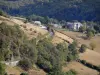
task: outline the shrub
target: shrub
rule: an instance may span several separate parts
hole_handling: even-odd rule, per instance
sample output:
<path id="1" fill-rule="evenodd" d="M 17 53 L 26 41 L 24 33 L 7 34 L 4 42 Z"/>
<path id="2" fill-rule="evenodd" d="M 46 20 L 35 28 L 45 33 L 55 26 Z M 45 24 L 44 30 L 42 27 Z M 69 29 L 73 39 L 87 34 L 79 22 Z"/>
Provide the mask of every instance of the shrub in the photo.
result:
<path id="1" fill-rule="evenodd" d="M 69 71 L 64 74 L 66 75 L 77 75 L 77 72 L 73 69 L 69 70 Z"/>
<path id="2" fill-rule="evenodd" d="M 75 44 L 73 43 L 68 46 L 69 52 L 68 54 L 70 54 L 66 57 L 69 57 L 67 59 L 69 60 L 67 61 L 76 60 L 78 57 L 78 52 Z"/>
<path id="3" fill-rule="evenodd" d="M 87 39 L 91 39 L 95 34 L 96 31 L 93 29 L 87 29 L 87 35 L 86 33 Z"/>
<path id="4" fill-rule="evenodd" d="M 82 44 L 79 50 L 81 53 L 85 52 L 86 51 L 86 47 L 88 47 L 84 44 Z"/>
<path id="5" fill-rule="evenodd" d="M 27 71 L 32 68 L 32 63 L 27 59 L 22 59 L 24 60 L 20 60 L 18 64 L 18 67 L 19 65 L 22 69 Z"/>
<path id="6" fill-rule="evenodd" d="M 19 74 L 21 75 L 28 75 L 28 73 L 24 73 L 26 72 Z"/>
<path id="7" fill-rule="evenodd" d="M 0 10 L 0 15 L 3 16 L 7 17 L 7 15 L 4 11 Z"/>
<path id="8" fill-rule="evenodd" d="M 4 75 L 5 73 L 5 65 L 0 62 L 0 75 Z"/>
<path id="9" fill-rule="evenodd" d="M 79 29 L 79 32 L 83 32 L 86 31 L 86 27 L 85 26 L 81 26 Z"/>
<path id="10" fill-rule="evenodd" d="M 86 35 L 88 39 L 90 39 L 94 36 L 92 32 L 90 31 L 86 33 L 88 34 Z"/>
<path id="11" fill-rule="evenodd" d="M 95 47 L 96 49 L 96 45 L 93 41 L 91 44 L 90 42 L 90 46 L 93 51 Z"/>

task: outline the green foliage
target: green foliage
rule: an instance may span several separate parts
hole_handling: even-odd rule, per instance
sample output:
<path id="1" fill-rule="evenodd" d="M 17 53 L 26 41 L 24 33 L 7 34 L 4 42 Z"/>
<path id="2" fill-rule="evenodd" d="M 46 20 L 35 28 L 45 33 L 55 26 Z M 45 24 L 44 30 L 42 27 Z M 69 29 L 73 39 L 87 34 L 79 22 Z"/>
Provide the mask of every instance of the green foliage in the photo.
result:
<path id="1" fill-rule="evenodd" d="M 86 35 L 88 39 L 90 39 L 94 36 L 94 32 L 89 30 L 88 30 Z"/>
<path id="2" fill-rule="evenodd" d="M 28 75 L 28 73 L 22 73 L 19 75 Z"/>
<path id="3" fill-rule="evenodd" d="M 5 65 L 0 62 L 0 75 L 4 75 L 5 73 Z"/>
<path id="4" fill-rule="evenodd" d="M 66 72 L 66 74 L 64 75 L 77 75 L 77 72 L 75 70 L 71 69 L 70 71 Z"/>
<path id="5" fill-rule="evenodd" d="M 4 11 L 0 9 L 0 16 L 5 16 L 6 18 L 7 15 Z"/>
<path id="6" fill-rule="evenodd" d="M 98 25 L 94 25 L 94 29 L 96 30 L 96 33 L 100 33 L 100 24 L 96 24 Z"/>
<path id="7" fill-rule="evenodd" d="M 68 51 L 68 45 L 67 47 L 66 43 L 61 43 L 56 46 L 56 47 L 59 51 L 60 57 L 60 61 L 62 61 L 62 64 L 67 61 Z"/>
<path id="8" fill-rule="evenodd" d="M 86 31 L 86 27 L 85 26 L 81 26 L 79 29 L 80 32 L 82 32 Z"/>
<path id="9" fill-rule="evenodd" d="M 72 1 L 68 0 L 23 0 L 25 1 L 21 0 L 14 0 L 10 1 L 4 0 L 0 0 L 0 4 L 2 9 L 6 8 L 5 9 L 6 11 L 13 15 L 25 15 L 23 16 L 29 15 L 27 16 L 34 14 L 36 14 L 42 16 L 47 16 L 60 19 L 61 20 L 76 20 L 74 19 L 81 20 L 90 20 L 88 21 L 93 20 L 100 21 L 100 14 L 99 16 L 100 10 L 100 1 L 98 0 L 90 1 L 92 0 L 70 0 Z"/>
<path id="10" fill-rule="evenodd" d="M 68 60 L 73 61 L 71 60 L 76 60 L 78 57 L 77 49 L 76 48 L 77 44 L 75 42 L 71 44 L 68 46 L 67 47 L 66 43 L 62 43 L 58 44 L 55 46 L 54 46 L 49 38 L 46 38 L 38 41 L 40 42 L 36 43 L 37 39 L 39 39 L 44 36 L 40 36 L 39 38 L 35 39 L 34 38 L 30 40 L 26 37 L 25 33 L 21 30 L 19 26 L 16 25 L 12 26 L 5 24 L 7 23 L 3 23 L 1 24 L 0 25 L 0 60 L 11 60 L 12 55 L 16 61 L 16 59 L 20 59 L 20 61 L 18 65 L 19 66 L 23 69 L 27 71 L 27 70 L 31 69 L 33 64 L 37 64 L 40 68 L 42 68 L 46 71 L 50 73 L 52 75 L 63 75 L 63 73 L 61 69 L 62 69 L 62 65 L 66 62 L 68 62 Z"/>
<path id="11" fill-rule="evenodd" d="M 86 51 L 87 46 L 84 44 L 82 44 L 79 50 L 82 54 L 83 53 Z"/>
<path id="12" fill-rule="evenodd" d="M 58 23 L 58 20 L 57 19 L 49 18 L 48 16 L 44 17 L 33 14 L 33 15 L 28 16 L 27 19 L 29 21 L 40 21 L 45 24 L 48 25 L 48 23 Z"/>
<path id="13" fill-rule="evenodd" d="M 54 58 L 52 57 L 57 55 L 56 54 L 55 49 L 53 45 L 48 39 L 44 39 L 44 40 L 39 41 L 38 45 L 37 43 L 38 56 L 37 64 L 42 68 L 44 68 L 46 70 L 50 70 L 53 66 L 54 63 L 52 62 L 55 62 L 57 60 L 55 56 Z M 51 58 L 52 61 L 50 61 Z M 56 60 L 53 60 L 54 59 Z"/>
<path id="14" fill-rule="evenodd" d="M 36 49 L 36 46 L 32 45 L 34 44 L 26 43 L 25 41 L 25 43 L 21 45 L 20 50 L 20 56 L 23 58 L 29 58 L 30 62 L 35 63 L 37 62 L 37 53 L 38 53 Z"/>
<path id="15" fill-rule="evenodd" d="M 68 55 L 67 59 L 68 57 L 67 61 L 69 61 L 76 60 L 78 57 L 78 52 L 76 48 L 76 44 L 75 46 L 74 42 L 68 46 L 69 51 Z"/>
<path id="16" fill-rule="evenodd" d="M 18 66 L 20 66 L 22 69 L 27 71 L 32 68 L 32 63 L 29 63 L 31 62 L 27 59 L 24 59 L 19 61 Z"/>
<path id="17" fill-rule="evenodd" d="M 1 23 L 0 26 L 0 46 L 1 60 L 7 60 L 11 58 L 11 56 L 10 58 L 11 54 L 13 54 L 15 58 L 16 57 L 20 54 L 18 52 L 19 50 L 20 44 L 23 44 L 21 43 L 25 40 L 23 40 L 25 36 L 23 31 L 21 31 L 19 27 L 17 25 L 13 26 L 10 26 L 5 23 Z"/>

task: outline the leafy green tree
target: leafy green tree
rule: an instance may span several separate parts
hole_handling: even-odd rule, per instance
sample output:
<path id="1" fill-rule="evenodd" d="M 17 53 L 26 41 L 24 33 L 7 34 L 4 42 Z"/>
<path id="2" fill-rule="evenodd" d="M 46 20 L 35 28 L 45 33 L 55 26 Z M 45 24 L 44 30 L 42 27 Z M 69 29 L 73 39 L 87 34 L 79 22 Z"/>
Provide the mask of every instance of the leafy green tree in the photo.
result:
<path id="1" fill-rule="evenodd" d="M 78 58 L 78 52 L 75 44 L 73 43 L 68 46 L 69 53 L 67 54 L 69 54 L 67 58 L 68 61 L 75 60 Z"/>
<path id="2" fill-rule="evenodd" d="M 86 26 L 81 26 L 79 29 L 80 32 L 82 32 L 86 31 Z"/>
<path id="3" fill-rule="evenodd" d="M 56 64 L 52 69 L 48 75 L 63 75 L 62 68 L 60 64 Z"/>
<path id="4" fill-rule="evenodd" d="M 18 67 L 19 65 L 22 69 L 27 71 L 32 68 L 32 63 L 27 59 L 22 59 L 24 60 L 20 60 L 18 64 Z"/>
<path id="5" fill-rule="evenodd" d="M 62 63 L 66 62 L 68 54 L 68 45 L 67 47 L 66 43 L 60 43 L 59 45 L 58 43 L 56 47 L 59 51 L 61 61 L 60 59 L 61 62 L 62 60 Z"/>
<path id="6" fill-rule="evenodd" d="M 49 22 L 49 17 L 47 15 L 45 18 L 44 16 L 45 22 L 45 24 L 48 24 Z"/>
<path id="7" fill-rule="evenodd" d="M 86 35 L 88 39 L 91 39 L 94 35 L 92 31 L 88 31 Z"/>
<path id="8" fill-rule="evenodd" d="M 86 51 L 86 47 L 88 47 L 84 44 L 82 44 L 79 50 L 81 53 L 85 52 Z"/>

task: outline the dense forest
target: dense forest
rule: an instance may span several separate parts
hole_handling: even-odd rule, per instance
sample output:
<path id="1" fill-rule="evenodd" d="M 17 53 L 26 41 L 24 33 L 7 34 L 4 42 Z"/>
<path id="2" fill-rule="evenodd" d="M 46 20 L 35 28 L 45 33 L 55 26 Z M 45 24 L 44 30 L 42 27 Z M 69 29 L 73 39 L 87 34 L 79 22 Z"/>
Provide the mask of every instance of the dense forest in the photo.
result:
<path id="1" fill-rule="evenodd" d="M 41 16 L 47 16 L 53 18 L 57 18 L 59 20 L 67 20 L 65 21 L 73 20 L 77 20 L 82 21 L 80 20 L 93 21 L 100 21 L 100 8 L 99 10 L 100 6 L 100 0 L 0 0 L 0 8 L 2 9 L 11 15 L 18 15 L 29 16 L 33 14 Z"/>

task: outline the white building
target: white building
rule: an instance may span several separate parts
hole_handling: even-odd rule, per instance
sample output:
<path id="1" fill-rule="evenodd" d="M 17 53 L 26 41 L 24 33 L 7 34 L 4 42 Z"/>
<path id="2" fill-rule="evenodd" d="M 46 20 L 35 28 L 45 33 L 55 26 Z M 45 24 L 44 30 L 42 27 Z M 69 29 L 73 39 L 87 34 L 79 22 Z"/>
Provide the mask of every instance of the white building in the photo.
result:
<path id="1" fill-rule="evenodd" d="M 68 29 L 78 31 L 81 26 L 84 26 L 79 22 L 67 22 L 67 27 Z"/>
<path id="2" fill-rule="evenodd" d="M 42 25 L 39 26 L 43 29 L 47 29 L 47 27 Z"/>
<path id="3" fill-rule="evenodd" d="M 41 22 L 39 21 L 34 21 L 34 24 L 39 25 L 41 25 Z"/>

